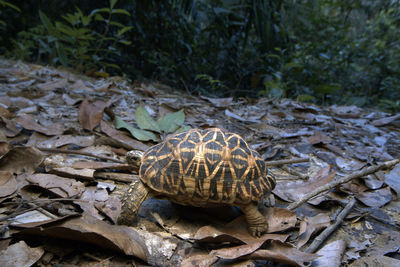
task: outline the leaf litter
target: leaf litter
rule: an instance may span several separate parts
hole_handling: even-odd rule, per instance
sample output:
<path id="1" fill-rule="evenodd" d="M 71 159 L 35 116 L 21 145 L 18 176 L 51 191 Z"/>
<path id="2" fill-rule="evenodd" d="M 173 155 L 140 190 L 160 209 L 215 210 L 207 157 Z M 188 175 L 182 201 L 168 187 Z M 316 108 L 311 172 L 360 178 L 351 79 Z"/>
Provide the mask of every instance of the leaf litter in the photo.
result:
<path id="1" fill-rule="evenodd" d="M 0 261 L 2 266 L 15 266 L 72 264 L 87 265 L 101 264 L 180 266 L 253 266 L 278 263 L 296 266 L 338 266 L 342 265 L 363 266 L 380 261 L 390 266 L 398 266 L 400 237 L 399 161 L 392 161 L 400 158 L 400 115 L 366 110 L 353 106 L 337 106 L 323 107 L 287 100 L 194 97 L 171 89 L 156 83 L 129 83 L 119 78 L 96 79 L 51 68 L 0 59 L 0 69 L 4 76 L 0 98 L 0 138 L 1 144 L 0 173 L 0 222 L 2 235 Z M 277 178 L 277 185 L 271 197 L 260 203 L 260 210 L 269 222 L 269 231 L 259 238 L 248 235 L 245 219 L 237 210 L 228 215 L 228 209 L 221 208 L 213 213 L 196 209 L 181 209 L 165 200 L 149 200 L 144 203 L 134 224 L 129 227 L 114 224 L 121 208 L 120 198 L 132 179 L 137 179 L 137 168 L 125 164 L 125 152 L 134 149 L 143 151 L 165 138 L 168 134 L 192 128 L 203 128 L 220 127 L 239 134 L 271 164 L 269 169 Z M 350 179 L 322 191 L 312 198 L 308 198 L 310 192 L 370 167 L 384 163 L 389 167 Z M 356 204 L 334 232 L 325 238 L 319 236 L 337 220 L 337 213 L 348 203 L 348 197 L 356 197 Z M 311 243 L 322 238 L 323 243 L 316 252 L 305 252 Z M 301 206 L 293 205 L 301 200 Z M 274 208 L 264 206 L 273 203 Z"/>

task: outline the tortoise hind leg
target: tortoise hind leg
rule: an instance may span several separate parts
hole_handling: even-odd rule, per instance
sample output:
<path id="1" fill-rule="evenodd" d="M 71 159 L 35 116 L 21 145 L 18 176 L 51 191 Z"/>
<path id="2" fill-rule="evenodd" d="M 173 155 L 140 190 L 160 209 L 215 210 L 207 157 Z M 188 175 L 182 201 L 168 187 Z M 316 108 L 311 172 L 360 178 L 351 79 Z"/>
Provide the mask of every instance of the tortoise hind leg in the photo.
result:
<path id="1" fill-rule="evenodd" d="M 123 197 L 121 201 L 122 206 L 121 207 L 121 212 L 117 220 L 118 224 L 128 225 L 132 225 L 137 215 L 140 206 L 141 206 L 142 202 L 146 200 L 149 194 L 148 190 L 141 181 L 139 178 L 130 184 L 128 189 Z"/>
<path id="2" fill-rule="evenodd" d="M 240 206 L 246 217 L 246 219 L 248 223 L 248 228 L 251 235 L 259 237 L 263 232 L 267 231 L 268 227 L 268 223 L 265 217 L 259 212 L 258 207 L 253 203 L 251 203 L 247 205 Z"/>

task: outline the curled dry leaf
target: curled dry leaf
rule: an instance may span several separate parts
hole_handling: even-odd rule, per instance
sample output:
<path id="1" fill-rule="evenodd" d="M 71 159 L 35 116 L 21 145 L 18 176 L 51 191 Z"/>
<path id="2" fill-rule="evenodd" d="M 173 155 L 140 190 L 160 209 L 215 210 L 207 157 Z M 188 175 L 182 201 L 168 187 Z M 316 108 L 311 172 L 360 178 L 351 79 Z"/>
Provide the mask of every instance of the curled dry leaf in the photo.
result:
<path id="1" fill-rule="evenodd" d="M 8 196 L 14 193 L 17 189 L 17 184 L 16 180 L 11 172 L 7 171 L 0 171 L 0 198 Z"/>
<path id="2" fill-rule="evenodd" d="M 341 266 L 341 261 L 346 248 L 346 242 L 343 240 L 337 240 L 335 241 L 330 243 L 321 248 L 318 252 L 319 258 L 317 259 L 313 262 L 313 266 L 319 267 L 323 267 L 327 266 L 332 267 L 337 267 Z"/>
<path id="3" fill-rule="evenodd" d="M 299 239 L 297 246 L 297 248 L 300 248 L 306 244 L 310 238 L 312 234 L 325 228 L 330 225 L 330 217 L 326 214 L 319 214 L 313 217 L 307 217 L 302 221 L 300 222 Z"/>
<path id="4" fill-rule="evenodd" d="M 286 264 L 294 266 L 299 266 L 304 267 L 309 265 L 312 261 L 318 257 L 316 254 L 312 254 L 303 252 L 298 250 L 290 245 L 277 240 L 272 240 L 263 246 L 266 248 L 257 250 L 251 254 L 244 257 L 244 258 L 249 259 L 253 259 L 258 260 L 256 259 L 268 260 L 272 261 Z"/>
<path id="5" fill-rule="evenodd" d="M 26 129 L 35 131 L 47 135 L 58 135 L 62 134 L 65 130 L 64 126 L 62 124 L 58 123 L 54 123 L 50 125 L 41 125 L 36 122 L 34 117 L 28 114 L 24 114 L 22 113 L 21 115 L 20 113 L 16 119 L 16 122 Z"/>
<path id="6" fill-rule="evenodd" d="M 78 181 L 71 179 L 60 177 L 56 175 L 48 174 L 44 174 L 38 173 L 40 174 L 33 174 L 26 177 L 26 180 L 32 184 L 39 186 L 48 190 L 60 197 L 68 198 L 79 196 L 81 195 L 85 188 L 84 184 Z"/>
<path id="7" fill-rule="evenodd" d="M 48 236 L 54 238 L 58 238 L 72 240 L 89 243 L 106 249 L 110 249 L 123 252 L 127 255 L 134 256 L 145 261 L 147 260 L 148 251 L 142 239 L 134 229 L 123 226 L 115 226 L 87 215 L 81 217 L 75 218 L 59 223 L 53 223 L 45 226 L 35 227 L 23 230 L 18 233 L 21 235 L 33 235 Z"/>
<path id="8" fill-rule="evenodd" d="M 110 104 L 102 101 L 96 101 L 92 104 L 89 103 L 88 99 L 85 99 L 81 104 L 79 108 L 78 115 L 79 121 L 83 129 L 90 131 L 92 131 L 101 121 L 103 117 L 104 109 Z"/>
<path id="9" fill-rule="evenodd" d="M 270 233 L 288 230 L 289 229 L 295 227 L 297 221 L 297 217 L 295 212 L 286 209 L 280 208 L 269 208 L 265 210 L 267 211 L 265 215 L 267 219 L 269 227 L 268 229 L 268 233 Z"/>
<path id="10" fill-rule="evenodd" d="M 7 267 L 22 266 L 26 267 L 31 266 L 37 262 L 41 258 L 45 251 L 40 247 L 31 248 L 23 241 L 14 244 L 5 249 L 0 252 L 0 266 Z"/>
<path id="11" fill-rule="evenodd" d="M 31 147 L 15 147 L 6 153 L 0 160 L 0 170 L 5 171 L 9 171 L 17 174 L 26 173 L 30 174 L 34 172 L 41 163 L 43 161 L 44 155 L 42 152 L 35 148 Z"/>
<path id="12" fill-rule="evenodd" d="M 187 255 L 182 261 L 181 263 L 181 267 L 190 267 L 194 266 L 205 267 L 211 266 L 218 260 L 217 256 L 210 255 L 209 253 L 205 252 L 200 252 Z"/>

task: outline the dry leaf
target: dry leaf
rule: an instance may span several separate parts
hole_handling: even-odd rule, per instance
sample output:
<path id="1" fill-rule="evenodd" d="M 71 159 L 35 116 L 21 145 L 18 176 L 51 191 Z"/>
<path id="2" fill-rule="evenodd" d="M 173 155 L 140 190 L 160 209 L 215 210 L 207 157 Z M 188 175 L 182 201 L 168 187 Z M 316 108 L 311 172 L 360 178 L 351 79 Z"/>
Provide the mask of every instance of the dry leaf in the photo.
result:
<path id="1" fill-rule="evenodd" d="M 35 148 L 31 147 L 15 147 L 6 153 L 0 160 L 0 170 L 5 171 L 9 171 L 16 174 L 26 173 L 30 174 L 34 172 L 43 160 L 44 156 L 42 152 Z"/>
<path id="2" fill-rule="evenodd" d="M 38 173 L 40 174 L 33 174 L 25 178 L 27 181 L 34 185 L 36 185 L 46 189 L 59 196 L 60 197 L 69 198 L 79 196 L 81 195 L 85 188 L 84 184 L 78 181 L 71 179 L 60 177 L 56 175 L 48 174 L 44 174 Z"/>
<path id="3" fill-rule="evenodd" d="M 7 248 L 7 249 L 0 251 L 0 266 L 5 267 L 14 267 L 16 266 L 27 267 L 31 266 L 37 262 L 41 258 L 45 251 L 40 247 L 30 248 L 24 241 L 20 241 L 12 245 Z"/>
<path id="4" fill-rule="evenodd" d="M 300 248 L 306 244 L 310 238 L 312 234 L 321 230 L 325 228 L 330 225 L 330 221 L 331 221 L 329 216 L 325 214 L 319 214 L 313 217 L 306 217 L 304 220 L 300 222 L 299 239 L 297 246 L 297 248 Z"/>
<path id="5" fill-rule="evenodd" d="M 380 207 L 388 203 L 392 200 L 392 194 L 389 187 L 385 187 L 387 188 L 384 188 L 372 191 L 364 192 L 355 195 L 356 198 L 364 204 L 370 207 Z"/>
<path id="6" fill-rule="evenodd" d="M 36 142 L 36 146 L 40 148 L 55 148 L 63 146 L 69 144 L 73 144 L 82 147 L 87 147 L 93 145 L 95 140 L 95 136 L 91 135 L 92 136 L 87 136 L 67 135 L 58 135 L 49 139 L 41 141 Z"/>
<path id="7" fill-rule="evenodd" d="M 390 172 L 385 175 L 385 183 L 391 187 L 396 193 L 398 198 L 400 198 L 400 164 L 397 164 Z"/>
<path id="8" fill-rule="evenodd" d="M 64 126 L 62 124 L 58 123 L 54 123 L 50 125 L 41 125 L 36 122 L 34 117 L 28 114 L 20 113 L 16 119 L 15 120 L 16 122 L 26 129 L 31 130 L 42 133 L 49 136 L 54 135 L 58 135 L 62 134 L 65 130 Z"/>
<path id="9" fill-rule="evenodd" d="M 12 173 L 8 171 L 0 171 L 0 198 L 8 196 L 14 193 L 17 189 L 17 183 Z"/>
<path id="10" fill-rule="evenodd" d="M 319 258 L 314 261 L 312 266 L 321 267 L 338 267 L 342 266 L 341 264 L 343 255 L 346 248 L 346 242 L 343 240 L 338 240 L 333 242 L 329 243 L 323 247 L 318 251 Z"/>
<path id="11" fill-rule="evenodd" d="M 18 234 L 25 235 L 31 235 L 48 236 L 54 238 L 58 238 L 72 240 L 79 242 L 86 242 L 104 248 L 123 252 L 127 255 L 136 257 L 145 261 L 146 261 L 148 253 L 147 249 L 141 237 L 131 228 L 123 226 L 115 226 L 86 215 L 78 218 L 74 218 L 61 223 L 56 223 L 45 226 L 35 227 L 23 230 Z"/>
<path id="12" fill-rule="evenodd" d="M 99 125 L 103 117 L 103 113 L 105 108 L 110 104 L 102 101 L 96 101 L 92 104 L 90 104 L 87 98 L 81 103 L 81 104 L 79 108 L 78 115 L 79 121 L 83 129 L 90 131 L 91 131 L 98 125 Z"/>

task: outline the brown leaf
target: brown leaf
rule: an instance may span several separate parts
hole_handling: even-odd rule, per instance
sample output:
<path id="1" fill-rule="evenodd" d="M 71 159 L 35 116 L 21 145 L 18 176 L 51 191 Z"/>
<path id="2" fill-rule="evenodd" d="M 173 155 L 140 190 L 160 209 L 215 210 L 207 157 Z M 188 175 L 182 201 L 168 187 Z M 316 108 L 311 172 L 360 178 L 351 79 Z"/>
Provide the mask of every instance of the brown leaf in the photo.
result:
<path id="1" fill-rule="evenodd" d="M 10 246 L 6 249 L 0 252 L 0 266 L 6 267 L 23 266 L 27 266 L 25 267 L 31 266 L 37 262 L 41 258 L 45 251 L 40 247 L 30 248 L 24 241 L 20 241 Z"/>
<path id="2" fill-rule="evenodd" d="M 43 148 L 55 148 L 63 146 L 69 144 L 74 144 L 81 147 L 85 147 L 93 145 L 95 140 L 95 136 L 91 135 L 92 136 L 87 136 L 65 135 L 58 135 L 53 137 L 46 140 L 40 141 L 36 143 L 36 147 Z"/>
<path id="3" fill-rule="evenodd" d="M 319 214 L 313 217 L 307 217 L 302 221 L 300 223 L 299 237 L 298 240 L 297 248 L 300 248 L 306 244 L 310 238 L 312 234 L 321 230 L 325 228 L 330 225 L 330 221 L 331 221 L 329 216 L 325 214 Z"/>
<path id="4" fill-rule="evenodd" d="M 109 106 L 109 103 L 97 100 L 92 104 L 90 104 L 87 98 L 81 103 L 78 113 L 79 122 L 80 122 L 83 129 L 91 131 L 100 123 L 103 117 L 104 109 Z"/>
<path id="5" fill-rule="evenodd" d="M 273 193 L 282 199 L 286 201 L 296 201 L 300 199 L 305 195 L 311 191 L 333 180 L 335 176 L 335 172 L 329 173 L 330 169 L 328 166 L 327 168 L 321 169 L 317 174 L 312 176 L 308 181 L 283 181 L 279 182 L 273 191 Z"/>
<path id="6" fill-rule="evenodd" d="M 286 264 L 294 266 L 309 266 L 306 264 L 311 262 L 318 257 L 316 254 L 305 253 L 300 251 L 288 244 L 277 240 L 270 240 L 267 245 L 264 245 L 266 249 L 260 249 L 243 258 L 249 259 L 253 259 L 257 260 L 259 259 L 272 261 Z"/>
<path id="7" fill-rule="evenodd" d="M 51 91 L 55 89 L 61 88 L 65 88 L 68 84 L 68 83 L 67 79 L 60 79 L 53 81 L 49 81 L 45 83 L 43 83 L 36 85 L 39 89 L 46 91 Z"/>
<path id="8" fill-rule="evenodd" d="M 254 237 L 250 235 L 247 228 L 247 224 L 246 220 L 244 216 L 240 216 L 234 220 L 224 226 L 215 227 L 213 226 L 205 226 L 200 228 L 195 235 L 194 239 L 198 240 L 200 242 L 215 242 L 220 243 L 224 242 L 252 244 L 257 243 L 261 240 L 276 239 L 284 241 L 287 239 L 288 235 L 282 234 L 265 234 L 258 238 Z M 272 224 L 272 225 L 276 224 L 277 219 L 267 217 L 268 222 Z"/>
<path id="9" fill-rule="evenodd" d="M 195 266 L 204 267 L 212 266 L 218 259 L 218 257 L 210 255 L 209 253 L 201 251 L 201 252 L 190 254 L 183 259 L 180 266 L 183 267 L 191 267 Z"/>
<path id="10" fill-rule="evenodd" d="M 218 107 L 223 108 L 227 107 L 231 105 L 233 100 L 233 97 L 221 98 L 211 98 L 202 96 L 203 99 L 207 100 L 215 106 Z"/>
<path id="11" fill-rule="evenodd" d="M 265 216 L 267 219 L 269 227 L 268 229 L 268 233 L 283 231 L 291 228 L 295 227 L 297 220 L 296 212 L 291 211 L 283 208 L 268 208 Z"/>
<path id="12" fill-rule="evenodd" d="M 137 150 L 146 151 L 149 147 L 145 144 L 130 137 L 126 135 L 122 132 L 117 130 L 111 125 L 107 122 L 101 121 L 101 128 L 102 132 L 103 132 L 117 141 L 117 145 L 124 147 L 129 150 Z"/>
<path id="13" fill-rule="evenodd" d="M 374 207 L 377 208 L 382 206 L 388 203 L 392 200 L 392 194 L 389 187 L 384 188 L 372 191 L 364 192 L 358 194 L 357 193 L 355 197 L 364 204 L 370 207 Z"/>
<path id="14" fill-rule="evenodd" d="M 39 186 L 46 189 L 59 196 L 59 197 L 65 197 L 63 198 L 80 196 L 84 190 L 85 187 L 83 183 L 71 179 L 60 177 L 56 175 L 50 174 L 44 174 L 40 173 L 38 174 L 33 174 L 27 177 L 26 176 L 26 180 L 32 184 Z"/>
<path id="15" fill-rule="evenodd" d="M 26 173 L 30 174 L 34 172 L 43 160 L 44 156 L 42 152 L 37 149 L 33 147 L 15 147 L 6 153 L 0 160 L 0 170 L 5 171 L 9 171 L 17 174 Z"/>
<path id="16" fill-rule="evenodd" d="M 19 234 L 23 235 L 27 234 L 32 235 L 48 236 L 54 238 L 58 238 L 72 240 L 79 242 L 83 242 L 90 243 L 103 248 L 122 252 L 130 256 L 134 256 L 145 261 L 146 261 L 148 253 L 147 249 L 143 241 L 136 231 L 131 228 L 123 226 L 115 226 L 94 218 L 87 215 L 78 218 L 74 218 L 61 223 L 50 224 L 46 226 L 36 227 L 28 229 L 22 230 Z"/>
<path id="17" fill-rule="evenodd" d="M 0 157 L 2 156 L 12 149 L 12 147 L 9 143 L 5 142 L 0 142 Z"/>
<path id="18" fill-rule="evenodd" d="M 18 135 L 22 129 L 20 126 L 19 127 L 15 121 L 16 120 L 9 120 L 3 117 L 1 117 L 1 121 L 3 121 L 5 125 L 6 126 L 2 126 L 2 129 L 1 129 L 5 136 L 10 137 L 14 137 Z"/>
<path id="19" fill-rule="evenodd" d="M 318 144 L 327 144 L 332 142 L 332 138 L 324 134 L 319 131 L 314 131 L 314 134 L 311 136 L 307 138 L 308 142 L 313 145 Z"/>
<path id="20" fill-rule="evenodd" d="M 400 119 L 400 113 L 398 114 L 397 114 L 393 116 L 383 118 L 372 121 L 371 124 L 375 126 L 383 126 L 392 122 L 398 119 Z"/>
<path id="21" fill-rule="evenodd" d="M 98 202 L 95 203 L 95 207 L 108 217 L 115 224 L 117 223 L 117 219 L 121 212 L 121 203 L 120 198 L 119 198 L 115 196 L 109 196 L 107 200 L 102 203 Z"/>
<path id="22" fill-rule="evenodd" d="M 0 198 L 8 196 L 14 193 L 17 189 L 17 183 L 12 173 L 8 171 L 0 171 Z"/>
<path id="23" fill-rule="evenodd" d="M 28 114 L 21 113 L 18 116 L 15 120 L 16 122 L 26 129 L 36 131 L 42 133 L 46 135 L 58 135 L 62 134 L 65 130 L 64 126 L 62 124 L 58 123 L 58 124 L 54 123 L 51 125 L 45 126 L 47 125 L 41 125 L 36 122 L 34 117 Z"/>

